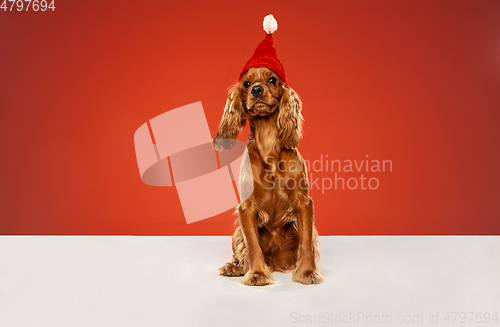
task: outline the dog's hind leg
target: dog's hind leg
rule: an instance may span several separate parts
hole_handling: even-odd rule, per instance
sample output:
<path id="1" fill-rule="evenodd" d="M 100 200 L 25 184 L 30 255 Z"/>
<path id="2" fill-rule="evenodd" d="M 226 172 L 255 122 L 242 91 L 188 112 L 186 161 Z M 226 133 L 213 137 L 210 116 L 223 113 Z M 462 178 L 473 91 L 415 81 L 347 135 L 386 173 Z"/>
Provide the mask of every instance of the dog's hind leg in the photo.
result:
<path id="1" fill-rule="evenodd" d="M 233 258 L 231 262 L 226 263 L 226 265 L 220 268 L 219 271 L 221 275 L 231 277 L 244 276 L 248 269 L 245 269 L 245 260 L 247 256 L 247 251 L 244 240 L 242 232 L 240 226 L 238 226 L 235 231 L 232 238 Z"/>

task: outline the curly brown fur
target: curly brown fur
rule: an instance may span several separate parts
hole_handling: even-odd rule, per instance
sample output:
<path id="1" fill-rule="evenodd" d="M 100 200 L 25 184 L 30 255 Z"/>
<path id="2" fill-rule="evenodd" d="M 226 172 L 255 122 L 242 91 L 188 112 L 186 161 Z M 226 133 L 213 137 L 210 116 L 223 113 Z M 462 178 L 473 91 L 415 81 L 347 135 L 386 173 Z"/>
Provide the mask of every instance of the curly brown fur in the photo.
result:
<path id="1" fill-rule="evenodd" d="M 293 280 L 303 284 L 321 283 L 322 277 L 316 263 L 319 255 L 317 247 L 318 239 L 314 224 L 313 202 L 309 195 L 309 190 L 306 164 L 297 149 L 302 133 L 301 101 L 297 95 L 273 70 L 263 67 L 249 69 L 241 78 L 240 82 L 231 89 L 219 129 L 214 138 L 214 143 L 218 150 L 224 150 L 231 146 L 247 120 L 250 124 L 250 134 L 247 145 L 253 177 L 254 190 L 251 196 L 242 202 L 237 208 L 239 224 L 233 235 L 233 260 L 220 269 L 221 274 L 227 276 L 243 276 L 242 283 L 249 285 L 263 285 L 272 284 L 271 272 L 293 270 Z"/>

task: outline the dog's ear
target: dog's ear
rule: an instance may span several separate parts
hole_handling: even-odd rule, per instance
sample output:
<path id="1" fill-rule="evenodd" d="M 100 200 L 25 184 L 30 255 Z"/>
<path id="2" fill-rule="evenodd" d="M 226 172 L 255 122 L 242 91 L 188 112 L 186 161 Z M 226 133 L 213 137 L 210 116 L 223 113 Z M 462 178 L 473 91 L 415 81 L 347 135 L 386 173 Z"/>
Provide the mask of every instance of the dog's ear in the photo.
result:
<path id="1" fill-rule="evenodd" d="M 241 130 L 245 125 L 246 121 L 243 117 L 243 106 L 240 95 L 242 94 L 238 83 L 229 90 L 230 95 L 227 99 L 222 119 L 217 133 L 213 139 L 213 144 L 218 150 L 229 149 L 235 144 L 235 141 Z"/>
<path id="2" fill-rule="evenodd" d="M 301 114 L 302 106 L 301 100 L 293 89 L 286 85 L 283 85 L 283 92 L 279 106 L 279 112 L 277 120 L 278 130 L 278 137 L 283 147 L 288 149 L 292 149 L 297 147 L 302 136 L 302 122 L 303 118 Z"/>

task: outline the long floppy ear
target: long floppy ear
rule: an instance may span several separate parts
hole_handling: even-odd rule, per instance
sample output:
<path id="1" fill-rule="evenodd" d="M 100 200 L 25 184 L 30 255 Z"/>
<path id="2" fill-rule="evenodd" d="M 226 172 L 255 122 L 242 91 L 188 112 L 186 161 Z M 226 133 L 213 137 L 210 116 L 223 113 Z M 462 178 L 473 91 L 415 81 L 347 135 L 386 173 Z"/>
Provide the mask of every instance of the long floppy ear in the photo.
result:
<path id="1" fill-rule="evenodd" d="M 218 132 L 216 134 L 213 139 L 213 143 L 218 150 L 229 149 L 235 144 L 235 141 L 241 130 L 245 125 L 246 121 L 243 117 L 243 105 L 240 96 L 240 89 L 238 84 L 231 88 L 229 92 L 230 94 L 226 102 L 225 108 Z"/>
<path id="2" fill-rule="evenodd" d="M 302 122 L 303 118 L 301 114 L 302 107 L 302 103 L 295 91 L 287 85 L 283 85 L 283 92 L 279 106 L 279 112 L 277 120 L 278 130 L 278 137 L 283 147 L 288 149 L 292 149 L 297 147 L 302 136 Z"/>

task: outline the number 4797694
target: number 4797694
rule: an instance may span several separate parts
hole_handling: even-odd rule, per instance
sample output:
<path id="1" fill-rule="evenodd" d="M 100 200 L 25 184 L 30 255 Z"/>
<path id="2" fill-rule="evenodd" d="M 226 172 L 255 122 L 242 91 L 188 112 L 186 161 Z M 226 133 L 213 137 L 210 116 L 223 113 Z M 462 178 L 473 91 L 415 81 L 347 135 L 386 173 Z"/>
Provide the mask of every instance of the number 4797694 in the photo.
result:
<path id="1" fill-rule="evenodd" d="M 10 10 L 8 11 L 13 11 L 13 9 L 17 9 L 17 11 L 30 11 L 28 10 L 37 11 L 47 11 L 48 9 L 55 10 L 54 0 L 52 0 L 49 5 L 49 1 L 45 0 L 4 0 L 0 8 L 5 11 Z M 7 6 L 10 5 L 10 8 Z"/>

